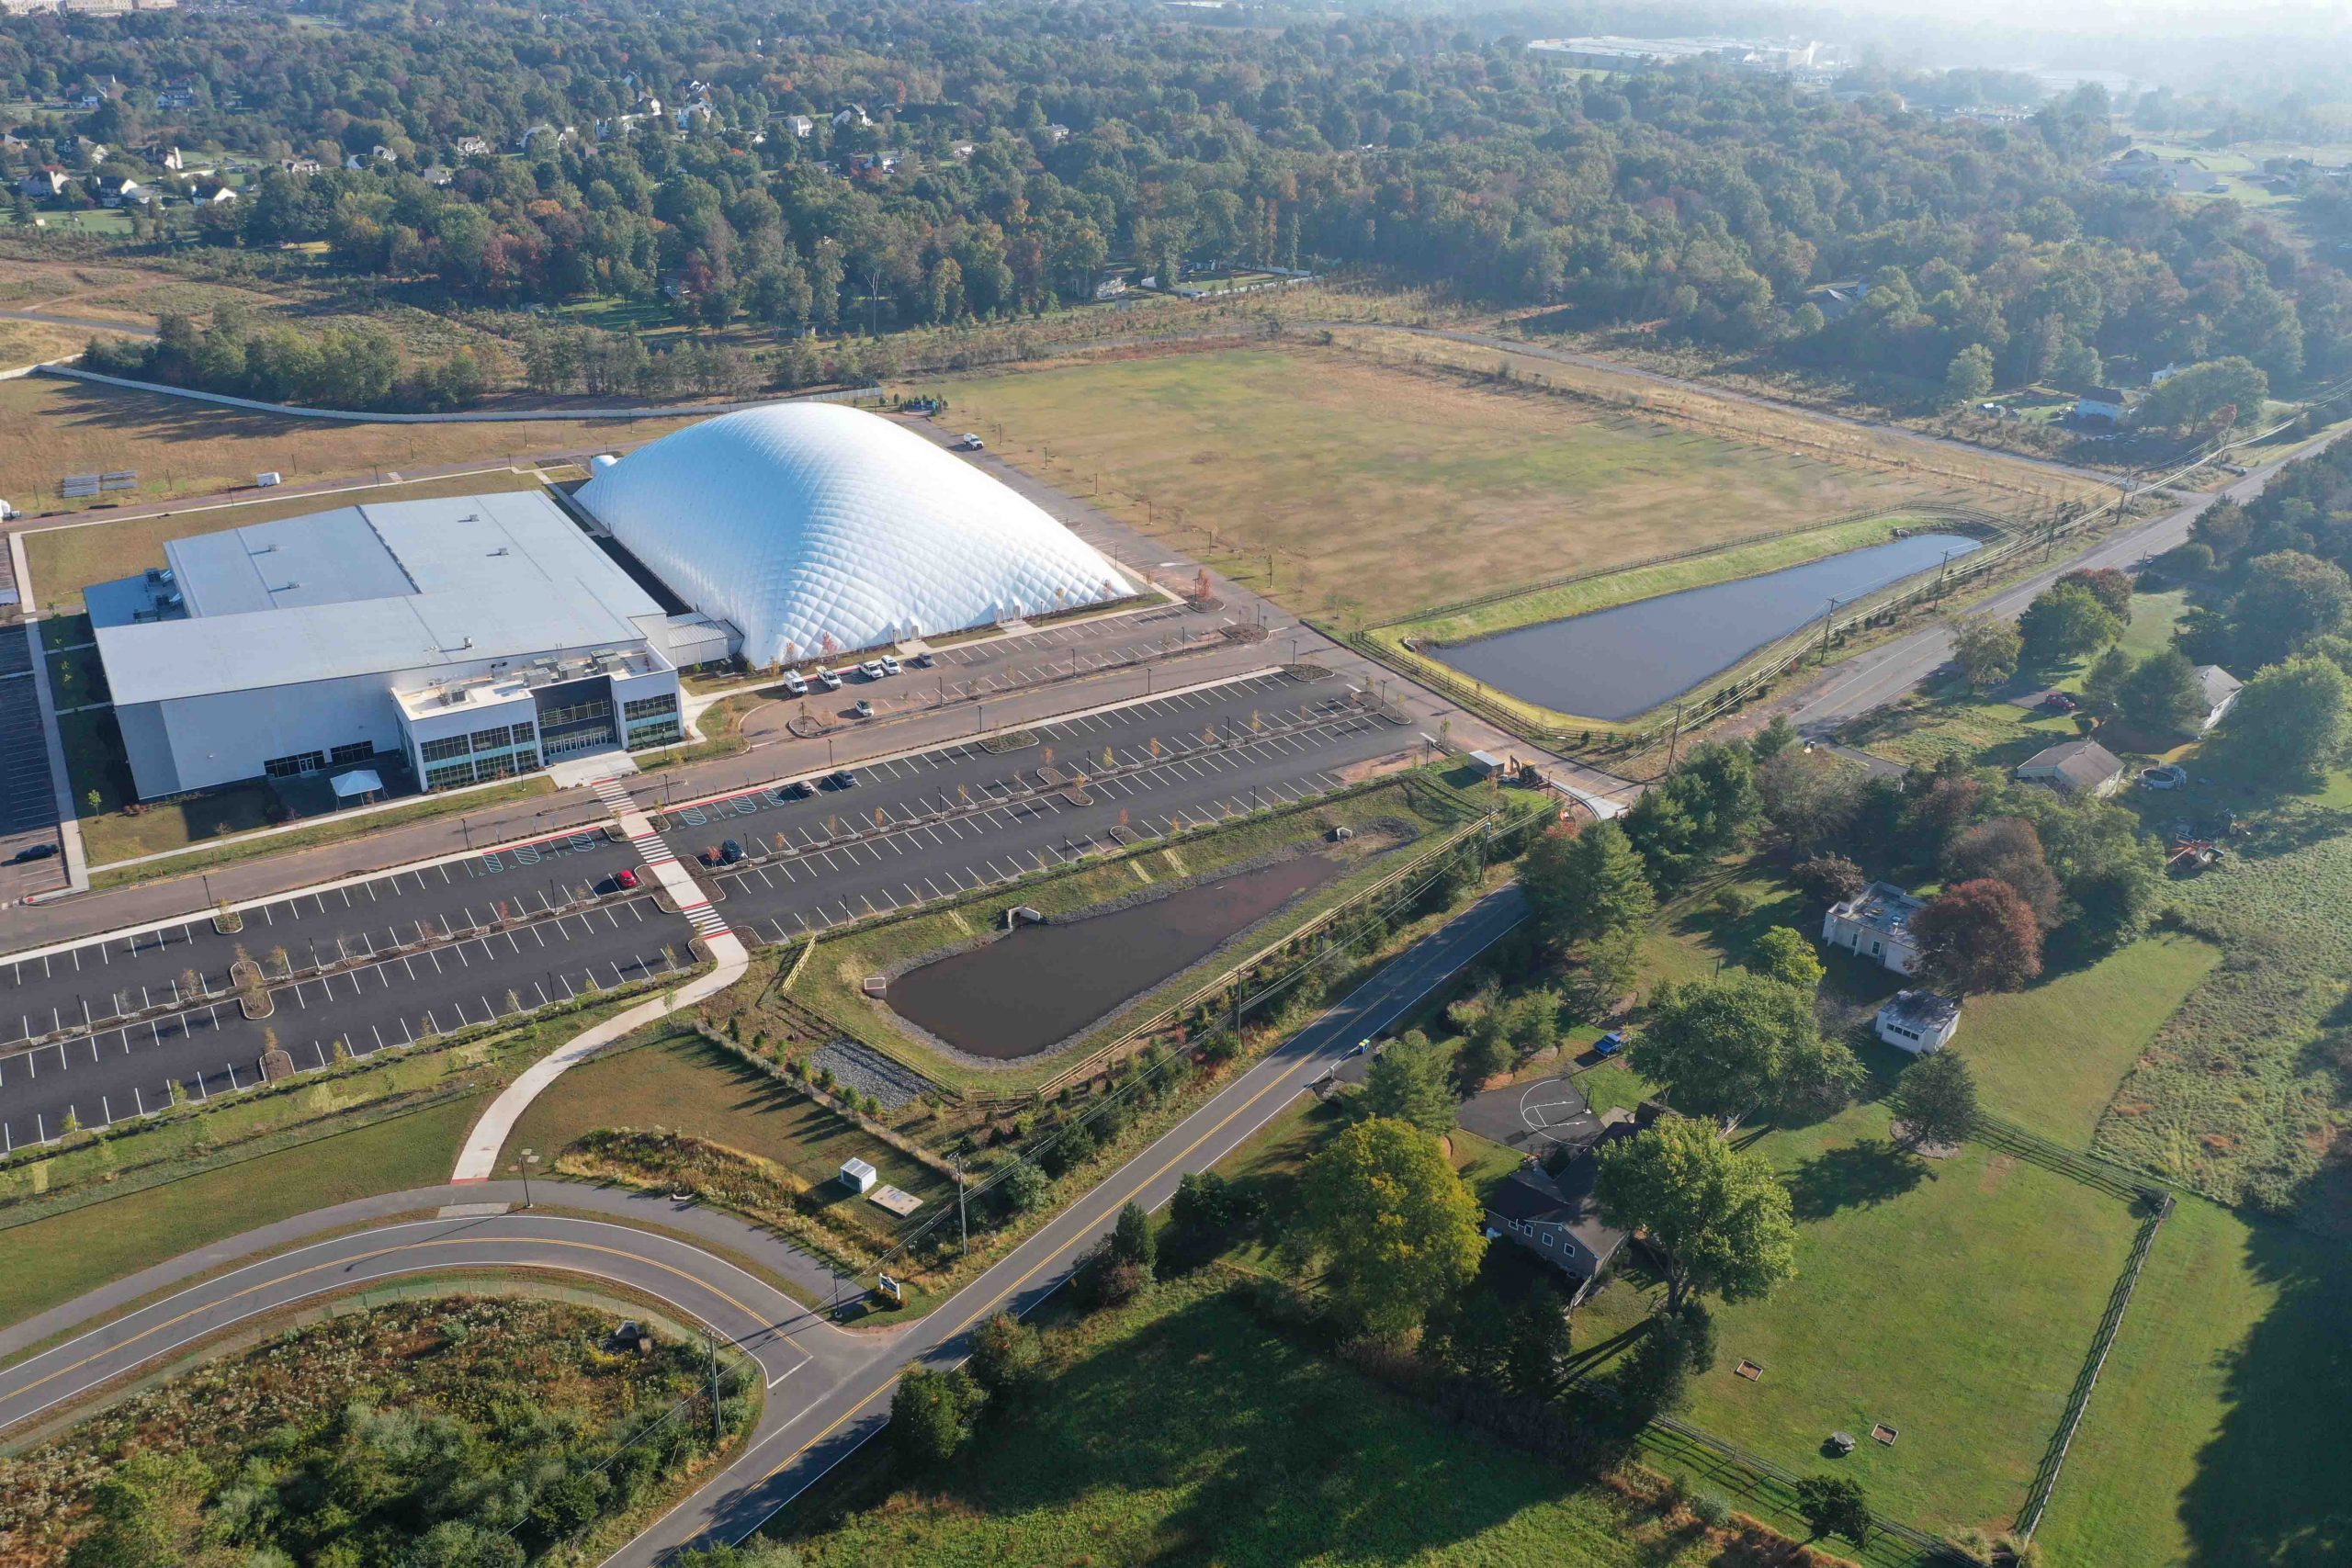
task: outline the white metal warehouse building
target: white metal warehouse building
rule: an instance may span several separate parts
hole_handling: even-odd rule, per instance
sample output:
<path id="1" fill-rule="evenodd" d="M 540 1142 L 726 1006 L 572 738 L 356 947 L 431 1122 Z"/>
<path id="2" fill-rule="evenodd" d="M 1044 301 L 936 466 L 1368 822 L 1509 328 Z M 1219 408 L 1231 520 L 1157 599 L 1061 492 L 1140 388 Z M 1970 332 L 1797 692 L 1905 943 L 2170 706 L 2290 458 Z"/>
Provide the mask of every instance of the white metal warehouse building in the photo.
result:
<path id="1" fill-rule="evenodd" d="M 597 468 L 565 507 L 539 491 L 358 505 L 172 540 L 165 567 L 91 588 L 85 594 L 138 796 L 153 799 L 260 776 L 290 778 L 401 758 L 427 791 L 502 778 L 586 751 L 667 744 L 682 738 L 679 668 L 741 655 L 752 666 L 794 663 L 1107 601 L 1133 592 L 1115 566 L 1023 496 L 887 418 L 834 405 L 795 402 L 743 411 L 692 425 Z M 590 532 L 606 533 L 645 572 L 637 577 Z"/>

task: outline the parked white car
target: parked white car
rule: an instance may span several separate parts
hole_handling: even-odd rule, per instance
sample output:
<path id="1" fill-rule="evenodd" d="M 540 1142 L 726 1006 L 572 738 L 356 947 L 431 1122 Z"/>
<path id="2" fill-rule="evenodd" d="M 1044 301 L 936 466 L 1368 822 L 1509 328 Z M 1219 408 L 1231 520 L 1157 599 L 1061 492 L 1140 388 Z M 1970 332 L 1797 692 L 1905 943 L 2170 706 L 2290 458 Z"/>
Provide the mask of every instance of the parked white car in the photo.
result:
<path id="1" fill-rule="evenodd" d="M 818 678 L 826 691 L 840 691 L 844 683 L 843 678 L 840 671 L 831 669 L 824 669 L 818 671 Z"/>
<path id="2" fill-rule="evenodd" d="M 882 679 L 886 673 L 883 661 L 877 659 L 863 661 L 859 666 L 859 672 L 863 678 L 870 681 Z"/>
<path id="3" fill-rule="evenodd" d="M 887 676 L 897 676 L 902 672 L 903 665 L 896 655 L 885 654 L 879 661 L 883 673 Z"/>

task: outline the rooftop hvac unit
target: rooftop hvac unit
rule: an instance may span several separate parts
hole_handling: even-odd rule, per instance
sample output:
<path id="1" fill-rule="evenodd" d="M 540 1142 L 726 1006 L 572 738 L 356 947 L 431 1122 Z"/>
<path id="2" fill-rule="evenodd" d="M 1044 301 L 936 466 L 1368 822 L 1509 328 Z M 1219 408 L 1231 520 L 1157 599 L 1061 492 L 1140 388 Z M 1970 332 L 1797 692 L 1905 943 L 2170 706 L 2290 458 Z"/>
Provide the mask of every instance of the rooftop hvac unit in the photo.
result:
<path id="1" fill-rule="evenodd" d="M 616 466 L 619 461 L 619 457 L 612 454 L 604 454 L 592 457 L 590 463 L 591 474 L 600 474 Z"/>
<path id="2" fill-rule="evenodd" d="M 175 590 L 164 595 L 161 602 L 164 607 L 170 609 L 180 609 L 184 604 L 184 595 Z"/>

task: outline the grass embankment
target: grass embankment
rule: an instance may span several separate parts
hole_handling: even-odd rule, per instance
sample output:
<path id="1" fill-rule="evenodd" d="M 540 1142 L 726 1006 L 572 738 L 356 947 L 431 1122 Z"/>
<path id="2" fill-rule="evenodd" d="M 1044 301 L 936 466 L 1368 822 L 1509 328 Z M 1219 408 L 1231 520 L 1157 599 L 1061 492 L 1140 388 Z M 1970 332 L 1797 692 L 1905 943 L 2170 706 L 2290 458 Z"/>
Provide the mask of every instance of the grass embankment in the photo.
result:
<path id="1" fill-rule="evenodd" d="M 1542 1562 L 1580 1568 L 1687 1568 L 1729 1561 L 1697 1530 L 1602 1485 L 1568 1480 L 1543 1462 L 1441 1425 L 1336 1362 L 1274 1336 L 1210 1277 L 1159 1284 L 1132 1305 L 1080 1320 L 1049 1335 L 1049 1376 L 1027 1408 L 992 1427 L 945 1469 L 894 1492 L 876 1461 L 863 1461 L 786 1517 L 808 1568 L 855 1568 L 892 1561 L 984 1568 L 1000 1563 L 1162 1562 L 1490 1565 Z"/>
<path id="2" fill-rule="evenodd" d="M 1259 933 L 1268 938 L 1336 904 L 1391 869 L 1377 837 L 1369 831 L 1352 844 L 1323 845 L 1332 826 L 1366 829 L 1391 821 L 1425 833 L 1439 824 L 1416 805 L 1414 789 L 1397 783 L 1308 808 L 1259 817 L 1014 887 L 986 892 L 935 912 L 819 942 L 791 993 L 797 1001 L 850 1024 L 868 1041 L 895 1054 L 945 1089 L 997 1094 L 1017 1093 L 1050 1077 L 1117 1032 L 1122 1018 L 1146 1017 L 1153 1005 L 1171 1001 L 1234 960 L 1232 950 L 1221 951 L 1164 981 L 1066 1050 L 999 1066 L 980 1066 L 942 1052 L 859 988 L 861 979 L 1003 928 L 1005 910 L 1018 904 L 1054 916 L 1086 910 L 1148 888 L 1182 883 L 1263 855 L 1321 844 L 1323 852 L 1364 863 L 1261 923 Z M 797 955 L 797 947 L 780 950 L 776 964 L 786 967 Z"/>
<path id="3" fill-rule="evenodd" d="M 0 1323 L 13 1323 L 147 1266 L 276 1221 L 361 1197 L 445 1183 L 465 1134 L 485 1104 L 521 1067 L 606 1017 L 643 999 L 634 995 L 536 1020 L 520 1028 L 436 1049 L 389 1054 L 271 1092 L 226 1098 L 0 1171 L 0 1247 L 13 1265 L 0 1273 Z"/>
<path id="4" fill-rule="evenodd" d="M 1376 637 L 1392 645 L 1403 636 L 1455 643 L 1514 627 L 1577 615 L 1619 604 L 1775 570 L 1888 541 L 1897 526 L 1916 531 L 1932 526 L 1932 519 L 1906 513 L 1850 520 L 1738 545 L 1703 555 L 1612 572 L 1484 604 L 1454 613 L 1415 619 L 1379 628 Z"/>
<path id="5" fill-rule="evenodd" d="M 1061 365 L 949 382 L 955 422 L 986 432 L 1018 464 L 1043 465 L 1123 517 L 1306 611 L 1358 613 L 1375 625 L 1477 593 L 1878 507 L 1893 513 L 1937 487 L 1555 399 L 1525 399 L 1337 351 L 1252 347 Z"/>
<path id="6" fill-rule="evenodd" d="M 212 493 L 251 484 L 258 472 L 278 471 L 288 484 L 346 479 L 358 482 L 457 463 L 503 466 L 513 457 L 601 452 L 650 440 L 689 423 L 676 418 L 593 422 L 558 419 L 466 423 L 364 423 L 289 418 L 95 384 L 36 375 L 0 384 L 0 491 L 27 512 L 85 509 L 90 502 L 59 499 L 60 479 L 70 474 L 130 470 L 140 473 L 139 490 L 105 498 L 126 503 Z M 36 562 L 34 577 L 45 604 L 52 595 Z M 132 559 L 106 575 L 120 576 L 152 562 Z"/>
<path id="7" fill-rule="evenodd" d="M 565 1075 L 533 1104 L 509 1136 L 506 1149 L 535 1148 L 560 1172 L 649 1187 L 685 1185 L 823 1251 L 862 1258 L 888 1246 L 902 1226 L 895 1217 L 837 1179 L 842 1161 L 859 1156 L 876 1168 L 881 1180 L 923 1200 L 917 1219 L 928 1220 L 954 1198 L 954 1187 L 929 1167 L 861 1131 L 854 1122 L 686 1029 L 656 1030 Z M 663 1148 L 642 1151 L 593 1134 L 627 1129 L 660 1144 L 656 1133 L 674 1135 Z"/>
<path id="8" fill-rule="evenodd" d="M 614 1312 L 548 1300 L 452 1292 L 353 1312 L 290 1330 L 136 1393 L 13 1458 L 0 1459 L 0 1536 L 11 1540 L 10 1562 L 33 1568 L 85 1561 L 206 1561 L 223 1532 L 266 1561 L 290 1561 L 288 1547 L 331 1562 L 390 1562 L 406 1557 L 422 1534 L 447 1551 L 455 1530 L 467 1548 L 443 1560 L 469 1562 L 509 1532 L 533 1556 L 569 1542 L 584 1556 L 628 1539 L 694 1472 L 707 1468 L 710 1418 L 654 1423 L 707 1387 L 703 1347 L 662 1334 L 649 1354 L 607 1348 L 620 1320 Z M 119 1476 L 145 1499 L 135 1523 L 116 1518 L 109 1535 L 95 1509 L 102 1484 Z M 739 1395 L 727 1404 L 731 1437 L 749 1418 L 751 1404 Z"/>

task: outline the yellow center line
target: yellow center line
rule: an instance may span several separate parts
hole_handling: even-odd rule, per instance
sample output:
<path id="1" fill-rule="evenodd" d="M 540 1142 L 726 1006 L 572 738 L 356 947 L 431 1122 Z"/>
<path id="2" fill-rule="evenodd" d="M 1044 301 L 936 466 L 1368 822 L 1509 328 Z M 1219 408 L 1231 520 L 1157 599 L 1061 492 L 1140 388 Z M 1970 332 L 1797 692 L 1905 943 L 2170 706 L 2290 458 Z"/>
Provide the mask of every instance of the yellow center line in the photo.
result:
<path id="1" fill-rule="evenodd" d="M 1285 1087 L 1295 1067 L 1281 1075 L 1242 1102 L 1129 1189 L 1130 1194 L 1139 1191 L 1182 1162 L 1236 1119 L 1278 1089 Z M 941 1340 L 941 1344 L 966 1331 L 985 1314 L 1022 1288 L 1085 1237 L 1080 1235 L 1059 1245 L 999 1292 L 994 1292 Z M 777 1462 L 762 1478 L 763 1482 L 772 1479 L 886 1393 L 897 1380 L 894 1376 L 823 1429 Z"/>

